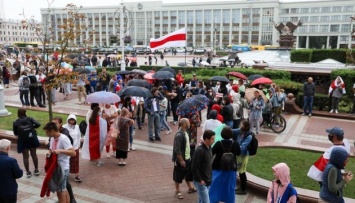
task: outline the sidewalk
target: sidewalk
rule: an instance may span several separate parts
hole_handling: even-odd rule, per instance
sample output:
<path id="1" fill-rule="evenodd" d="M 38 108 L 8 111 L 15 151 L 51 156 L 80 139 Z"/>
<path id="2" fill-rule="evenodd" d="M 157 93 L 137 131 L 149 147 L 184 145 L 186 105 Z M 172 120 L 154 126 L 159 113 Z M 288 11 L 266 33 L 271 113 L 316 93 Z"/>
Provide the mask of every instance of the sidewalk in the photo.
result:
<path id="1" fill-rule="evenodd" d="M 143 130 L 136 130 L 134 144 L 137 150 L 129 153 L 126 167 L 118 167 L 116 159 L 112 158 L 106 160 L 106 153 L 103 154 L 105 165 L 101 167 L 97 167 L 88 161 L 84 160 L 80 160 L 80 174 L 83 179 L 83 183 L 79 184 L 73 181 L 74 177 L 70 177 L 75 193 L 82 202 L 111 202 L 107 201 L 97 200 L 97 195 L 90 196 L 89 194 L 98 194 L 107 195 L 105 198 L 118 198 L 117 202 L 131 201 L 136 202 L 181 202 L 174 197 L 174 184 L 172 180 L 173 163 L 171 161 L 172 148 L 174 133 L 177 129 L 177 126 L 170 123 L 172 118 L 168 116 L 168 120 L 173 132 L 169 135 L 165 135 L 165 131 L 161 133 L 162 142 L 150 143 L 148 141 L 147 125 L 143 125 Z M 287 126 L 284 132 L 280 134 L 275 134 L 269 129 L 262 128 L 258 136 L 259 145 L 281 145 L 298 147 L 300 146 L 312 149 L 323 151 L 330 146 L 325 129 L 335 126 L 339 126 L 344 129 L 346 138 L 352 143 L 355 139 L 355 134 L 352 133 L 355 121 L 349 120 L 333 119 L 314 116 L 310 118 L 298 115 L 284 115 L 287 121 Z M 72 113 L 85 116 L 89 106 L 85 105 L 79 105 L 75 91 L 67 100 L 63 100 L 63 95 L 58 93 L 57 98 L 58 103 L 53 108 L 54 111 L 67 114 Z M 19 196 L 24 200 L 28 198 L 39 198 L 39 188 L 44 174 L 42 170 L 40 177 L 33 177 L 29 179 L 22 178 L 19 182 L 25 186 L 20 191 Z M 19 95 L 14 95 L 17 90 L 16 86 L 5 90 L 5 95 L 6 105 L 11 106 L 20 106 Z M 237 196 L 237 203 L 254 203 L 265 202 L 266 197 L 259 197 L 252 193 L 245 196 Z M 197 194 L 187 194 L 187 188 L 186 184 L 182 184 L 181 190 L 184 196 L 183 202 L 197 202 Z M 43 166 L 44 156 L 41 158 L 44 153 L 40 150 L 40 166 Z M 11 155 L 16 157 L 22 163 L 22 157 L 14 152 Z M 206 111 L 203 111 L 202 117 L 204 122 L 206 116 Z M 42 200 L 28 202 L 52 202 Z M 35 179 L 38 180 L 37 185 L 31 182 Z M 33 108 L 40 110 L 47 110 L 47 108 Z M 354 154 L 354 147 L 352 146 L 352 154 Z M 82 190 L 89 192 L 87 195 Z M 26 185 L 29 186 L 28 193 Z M 316 192 L 311 193 L 316 196 Z M 201 134 L 200 128 L 198 134 Z"/>

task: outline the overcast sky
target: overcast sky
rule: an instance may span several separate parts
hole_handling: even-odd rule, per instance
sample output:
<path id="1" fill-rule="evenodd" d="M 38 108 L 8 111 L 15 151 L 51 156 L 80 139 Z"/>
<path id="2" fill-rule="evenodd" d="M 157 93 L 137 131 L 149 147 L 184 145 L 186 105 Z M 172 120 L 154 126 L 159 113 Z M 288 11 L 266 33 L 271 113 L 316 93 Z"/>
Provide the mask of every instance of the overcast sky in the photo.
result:
<path id="1" fill-rule="evenodd" d="M 35 16 L 36 20 L 40 20 L 40 8 L 46 8 L 48 4 L 46 0 L 1 0 L 0 1 L 4 1 L 4 12 L 5 18 L 18 19 L 22 19 L 21 15 L 24 8 L 26 17 Z M 65 4 L 72 3 L 78 6 L 107 6 L 118 5 L 122 0 L 55 0 L 51 7 L 65 7 Z M 143 2 L 150 1 L 152 0 L 124 0 L 124 2 Z M 196 2 L 217 1 L 219 0 L 193 0 Z M 170 3 L 178 2 L 175 0 L 163 0 L 163 2 Z M 180 3 L 185 2 L 191 2 L 191 0 L 179 0 Z M 282 0 L 283 2 L 292 1 L 296 1 L 294 0 Z M 296 0 L 299 1 L 308 1 L 306 0 Z M 0 13 L 2 10 L 0 7 Z M 48 0 L 49 2 L 53 0 Z M 234 0 L 229 0 L 232 1 Z M 0 6 L 1 8 L 1 3 Z M 0 16 L 1 18 L 1 13 Z"/>

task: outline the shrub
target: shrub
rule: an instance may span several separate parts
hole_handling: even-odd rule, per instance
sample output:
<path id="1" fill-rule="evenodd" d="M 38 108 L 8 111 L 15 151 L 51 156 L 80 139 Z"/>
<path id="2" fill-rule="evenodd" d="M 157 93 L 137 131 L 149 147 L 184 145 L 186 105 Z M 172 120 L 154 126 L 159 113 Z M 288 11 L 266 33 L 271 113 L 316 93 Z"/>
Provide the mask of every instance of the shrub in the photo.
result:
<path id="1" fill-rule="evenodd" d="M 229 52 L 217 51 L 216 54 L 218 56 L 228 56 L 229 54 Z"/>
<path id="2" fill-rule="evenodd" d="M 291 57 L 290 55 L 291 61 L 292 62 L 310 62 L 311 60 L 312 54 L 312 50 L 292 50 L 291 53 Z"/>
<path id="3" fill-rule="evenodd" d="M 285 94 L 291 93 L 295 95 L 295 96 L 299 94 L 300 93 L 302 93 L 302 89 L 303 85 L 304 84 L 296 82 L 289 80 L 281 80 L 277 79 L 272 81 L 275 82 L 277 86 L 280 86 L 280 88 L 285 90 Z"/>
<path id="4" fill-rule="evenodd" d="M 316 49 L 312 51 L 311 60 L 311 62 L 315 63 L 329 58 L 333 59 L 342 63 L 346 63 L 346 50 L 344 49 Z"/>
<path id="5" fill-rule="evenodd" d="M 321 111 L 322 110 L 328 110 L 329 106 L 331 105 L 331 101 L 327 94 L 316 94 L 313 100 L 313 108 L 317 108 L 316 109 Z M 299 93 L 296 98 L 296 104 L 301 108 L 303 108 L 304 102 L 303 93 L 299 92 Z"/>

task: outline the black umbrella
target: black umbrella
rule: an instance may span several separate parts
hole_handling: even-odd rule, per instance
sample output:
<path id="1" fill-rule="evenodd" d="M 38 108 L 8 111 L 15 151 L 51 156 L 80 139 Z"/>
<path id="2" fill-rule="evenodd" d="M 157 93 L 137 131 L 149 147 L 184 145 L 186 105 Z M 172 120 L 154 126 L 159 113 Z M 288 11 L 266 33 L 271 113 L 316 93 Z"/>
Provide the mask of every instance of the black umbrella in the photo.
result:
<path id="1" fill-rule="evenodd" d="M 176 73 L 176 72 L 173 68 L 169 67 L 164 67 L 158 71 L 167 71 L 173 74 L 174 76 Z"/>
<path id="2" fill-rule="evenodd" d="M 125 87 L 117 93 L 120 96 L 127 95 L 131 96 L 144 97 L 148 97 L 152 96 L 152 95 L 148 89 L 142 87 L 134 86 L 128 86 L 126 87 Z"/>
<path id="3" fill-rule="evenodd" d="M 80 66 L 84 66 L 82 65 L 87 66 L 91 66 L 91 64 L 87 61 L 82 60 L 78 61 L 78 63 Z"/>
<path id="4" fill-rule="evenodd" d="M 146 80 L 138 79 L 131 79 L 133 80 L 129 80 L 127 84 L 129 86 L 136 86 L 145 87 L 149 86 L 149 84 Z"/>
<path id="5" fill-rule="evenodd" d="M 178 66 L 183 67 L 187 66 L 187 63 L 183 62 L 181 62 L 177 64 Z"/>
<path id="6" fill-rule="evenodd" d="M 74 72 L 78 72 L 80 74 L 89 74 L 91 71 L 89 69 L 83 68 L 79 67 L 81 68 L 77 68 L 73 69 Z"/>
<path id="7" fill-rule="evenodd" d="M 235 62 L 235 59 L 229 59 L 228 62 Z"/>
<path id="8" fill-rule="evenodd" d="M 118 71 L 117 70 L 116 75 L 125 75 L 133 73 L 130 71 L 123 70 L 125 71 Z"/>
<path id="9" fill-rule="evenodd" d="M 147 74 L 147 72 L 143 70 L 137 69 L 133 69 L 131 72 L 138 75 L 143 75 Z"/>
<path id="10" fill-rule="evenodd" d="M 219 60 L 219 61 L 223 61 L 224 62 L 228 60 L 223 58 L 222 58 L 220 59 Z"/>
<path id="11" fill-rule="evenodd" d="M 79 56 L 76 54 L 72 53 L 65 56 L 69 58 L 72 59 L 76 58 Z"/>
<path id="12" fill-rule="evenodd" d="M 174 74 L 170 73 L 172 72 L 167 71 L 163 71 L 159 70 L 161 71 L 157 71 L 152 77 L 159 80 L 169 79 L 174 78 Z"/>
<path id="13" fill-rule="evenodd" d="M 253 74 L 255 75 L 250 75 L 248 78 L 248 80 L 254 80 L 262 77 L 264 76 L 257 74 Z"/>
<path id="14" fill-rule="evenodd" d="M 210 80 L 215 81 L 225 82 L 229 83 L 230 81 L 229 82 L 228 78 L 220 76 L 212 76 L 214 77 L 210 78 Z"/>

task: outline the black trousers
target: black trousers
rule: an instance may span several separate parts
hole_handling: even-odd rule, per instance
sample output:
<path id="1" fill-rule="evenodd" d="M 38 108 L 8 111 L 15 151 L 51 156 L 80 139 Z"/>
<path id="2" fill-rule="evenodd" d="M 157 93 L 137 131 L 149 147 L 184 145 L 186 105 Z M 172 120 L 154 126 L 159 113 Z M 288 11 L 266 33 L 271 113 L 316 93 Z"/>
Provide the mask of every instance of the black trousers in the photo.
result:
<path id="1" fill-rule="evenodd" d="M 0 203 L 16 203 L 17 201 L 17 193 L 16 195 L 0 196 Z"/>
<path id="2" fill-rule="evenodd" d="M 42 87 L 38 87 L 39 89 L 39 96 L 41 103 L 41 104 L 45 105 L 46 101 L 44 100 L 46 100 L 46 96 L 44 90 L 44 88 Z"/>
<path id="3" fill-rule="evenodd" d="M 34 103 L 34 98 L 36 101 L 38 106 L 39 104 L 39 106 L 42 105 L 41 102 L 40 97 L 39 88 L 34 86 L 30 86 L 29 88 L 30 94 L 30 102 L 31 106 L 32 106 L 36 105 Z"/>
<path id="4" fill-rule="evenodd" d="M 173 115 L 173 121 L 178 121 L 178 115 L 176 114 L 177 106 L 178 108 L 178 103 L 176 102 L 171 102 L 171 108 Z"/>

